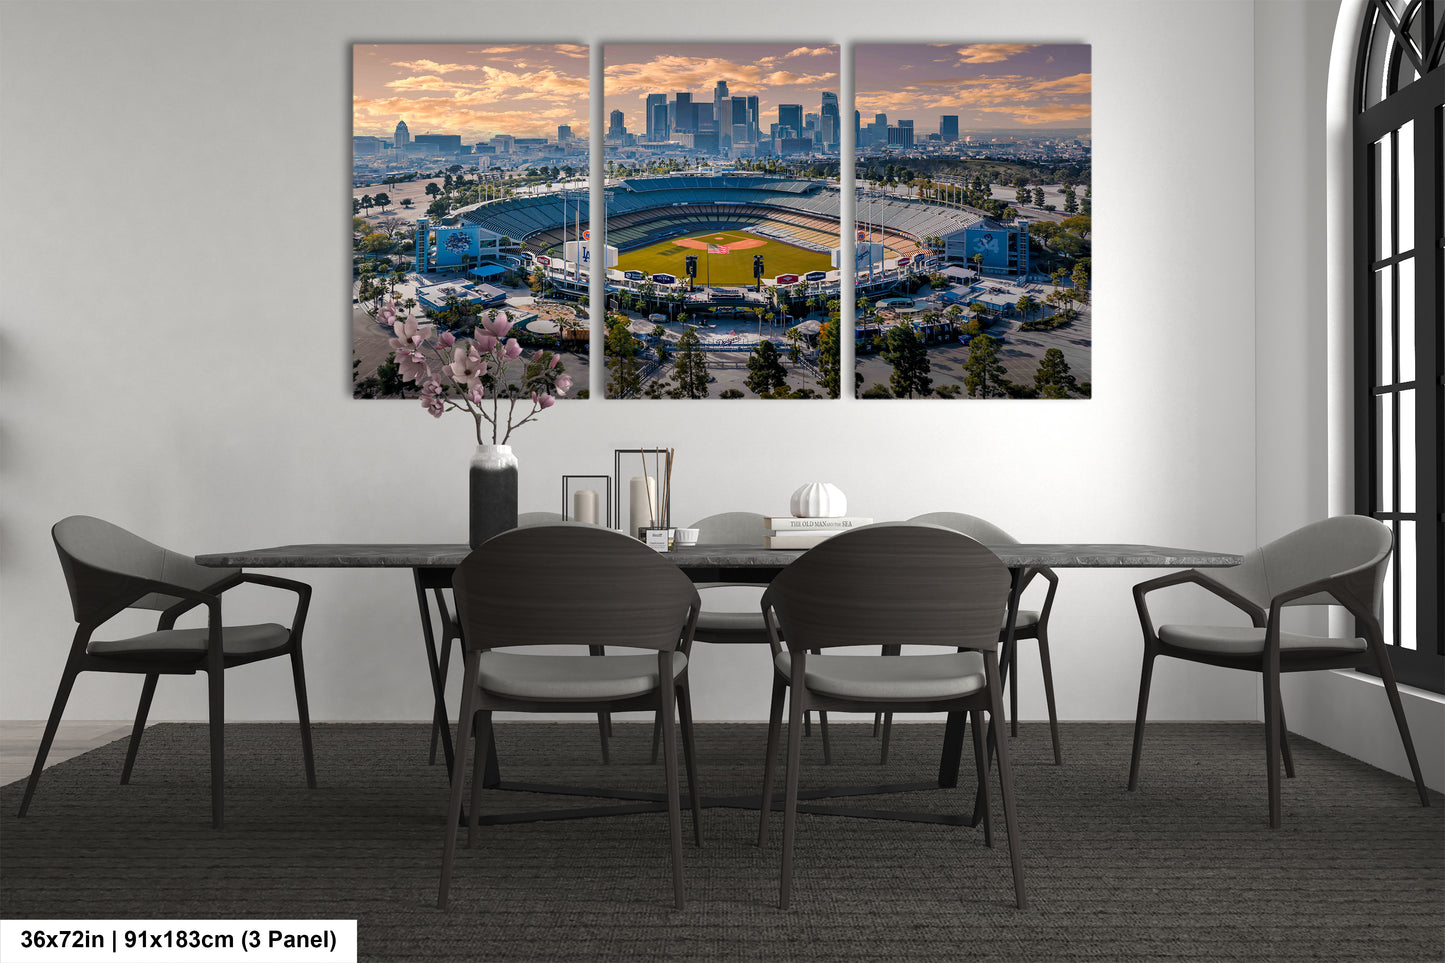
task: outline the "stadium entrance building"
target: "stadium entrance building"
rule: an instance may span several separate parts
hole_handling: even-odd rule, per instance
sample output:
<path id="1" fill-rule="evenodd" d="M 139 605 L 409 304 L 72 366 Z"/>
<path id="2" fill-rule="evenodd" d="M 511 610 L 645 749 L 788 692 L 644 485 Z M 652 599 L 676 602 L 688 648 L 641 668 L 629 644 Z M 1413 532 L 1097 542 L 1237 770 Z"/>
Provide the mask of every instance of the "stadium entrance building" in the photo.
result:
<path id="1" fill-rule="evenodd" d="M 500 252 L 502 236 L 475 224 L 431 227 L 430 219 L 424 217 L 417 220 L 416 237 L 416 268 L 419 273 L 461 271 L 479 266 L 483 261 L 497 262 Z"/>
<path id="2" fill-rule="evenodd" d="M 981 273 L 998 276 L 1026 276 L 1029 269 L 1029 241 L 1027 220 L 1021 218 L 1007 224 L 984 217 L 965 227 L 943 237 L 944 261 L 979 268 Z"/>

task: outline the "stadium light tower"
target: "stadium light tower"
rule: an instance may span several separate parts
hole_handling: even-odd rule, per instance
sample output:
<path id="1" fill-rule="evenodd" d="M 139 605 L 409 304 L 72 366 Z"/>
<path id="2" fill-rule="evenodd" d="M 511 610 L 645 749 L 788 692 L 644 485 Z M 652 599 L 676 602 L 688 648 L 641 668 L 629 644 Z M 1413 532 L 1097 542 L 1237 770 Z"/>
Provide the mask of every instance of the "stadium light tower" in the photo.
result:
<path id="1" fill-rule="evenodd" d="M 689 255 L 685 256 L 686 272 L 689 282 L 688 288 L 690 293 L 693 289 L 693 282 L 696 276 L 697 270 L 697 261 L 698 259 L 696 255 Z"/>
<path id="2" fill-rule="evenodd" d="M 761 278 L 764 273 L 764 259 L 762 254 L 757 254 L 753 256 L 753 274 L 756 283 L 755 287 L 756 291 L 761 292 Z"/>

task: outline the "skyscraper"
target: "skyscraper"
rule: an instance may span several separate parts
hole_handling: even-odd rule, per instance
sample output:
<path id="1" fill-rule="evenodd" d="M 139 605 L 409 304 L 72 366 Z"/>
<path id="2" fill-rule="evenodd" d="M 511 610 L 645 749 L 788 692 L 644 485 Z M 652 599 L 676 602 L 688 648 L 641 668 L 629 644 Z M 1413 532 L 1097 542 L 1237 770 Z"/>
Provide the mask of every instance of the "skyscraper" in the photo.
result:
<path id="1" fill-rule="evenodd" d="M 664 105 L 663 120 L 665 125 L 666 112 L 665 108 L 666 100 L 666 94 L 647 94 L 645 111 L 646 139 L 650 142 L 665 140 L 665 136 L 659 136 L 655 124 L 655 108 L 659 105 Z"/>
<path id="2" fill-rule="evenodd" d="M 695 115 L 690 92 L 676 92 L 675 97 L 673 131 L 695 131 Z"/>
<path id="3" fill-rule="evenodd" d="M 572 140 L 572 131 L 570 125 L 559 125 L 557 129 L 557 142 L 564 145 L 568 143 Z"/>
<path id="4" fill-rule="evenodd" d="M 837 93 L 825 90 L 821 95 L 821 107 L 820 111 L 821 119 L 819 126 L 824 133 L 824 143 L 827 147 L 836 148 L 840 142 L 841 130 L 841 124 Z"/>
<path id="5" fill-rule="evenodd" d="M 731 122 L 730 107 L 730 99 L 726 80 L 720 80 L 715 83 L 714 96 L 714 110 L 713 114 L 719 137 L 719 149 L 725 149 L 729 145 L 730 133 L 729 126 Z"/>
<path id="6" fill-rule="evenodd" d="M 751 95 L 746 98 L 749 130 L 749 142 L 756 144 L 759 140 L 759 98 L 755 95 Z"/>
<path id="7" fill-rule="evenodd" d="M 958 139 L 958 115 L 942 115 L 940 123 L 940 137 L 943 142 L 956 142 Z"/>
<path id="8" fill-rule="evenodd" d="M 624 123 L 624 116 L 622 110 L 613 110 L 610 114 L 610 121 L 608 131 L 608 136 L 613 137 L 619 137 L 625 134 L 626 130 Z"/>
<path id="9" fill-rule="evenodd" d="M 780 104 L 778 108 L 778 126 L 791 129 L 793 138 L 800 136 L 803 129 L 803 112 L 802 105 L 796 104 Z"/>
<path id="10" fill-rule="evenodd" d="M 394 147 L 399 150 L 404 148 L 412 141 L 405 121 L 399 121 L 396 126 L 394 133 Z"/>

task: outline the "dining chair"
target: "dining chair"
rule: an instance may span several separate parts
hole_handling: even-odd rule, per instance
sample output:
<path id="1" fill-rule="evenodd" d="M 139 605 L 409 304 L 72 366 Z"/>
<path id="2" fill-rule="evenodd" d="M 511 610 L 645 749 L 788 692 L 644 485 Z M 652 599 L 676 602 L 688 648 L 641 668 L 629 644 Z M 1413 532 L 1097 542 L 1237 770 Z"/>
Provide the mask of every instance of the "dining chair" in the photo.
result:
<path id="1" fill-rule="evenodd" d="M 1363 669 L 1378 675 L 1383 682 L 1422 805 L 1430 805 L 1381 629 L 1382 590 L 1393 540 L 1390 527 L 1365 515 L 1335 516 L 1304 526 L 1248 553 L 1236 567 L 1180 571 L 1140 583 L 1133 589 L 1145 642 L 1128 790 L 1137 790 L 1145 722 L 1154 662 L 1160 656 L 1261 673 L 1263 683 L 1270 827 L 1281 826 L 1281 759 L 1289 778 L 1295 773 L 1288 747 L 1280 686 L 1281 673 L 1347 668 Z M 1193 582 L 1242 611 L 1251 621 L 1251 627 L 1171 624 L 1155 627 L 1146 597 L 1159 588 Z M 1283 609 L 1288 606 L 1340 604 L 1354 617 L 1358 635 L 1316 635 L 1287 631 L 1282 627 Z"/>
<path id="2" fill-rule="evenodd" d="M 439 641 L 439 670 L 442 684 L 445 685 L 451 664 L 453 649 L 461 646 L 461 629 L 446 599 L 447 590 L 438 586 L 432 590 L 440 624 Z M 518 513 L 517 527 L 521 528 L 545 525 L 576 525 L 591 524 L 568 520 L 560 513 L 544 511 Z M 611 714 L 599 713 L 599 738 L 601 755 L 604 763 L 610 762 L 609 737 L 613 734 Z M 435 764 L 439 740 L 438 722 L 432 721 L 429 754 L 429 764 Z M 599 655 L 603 654 L 600 646 L 594 646 L 592 654 Z M 655 762 L 656 750 L 655 746 L 653 752 Z"/>
<path id="3" fill-rule="evenodd" d="M 952 720 L 968 713 L 973 725 L 977 773 L 983 790 L 985 842 L 992 846 L 992 826 L 986 803 L 988 770 L 982 714 L 1001 718 L 1002 704 L 997 646 L 999 620 L 1005 610 L 1011 581 L 1009 572 L 996 555 L 970 537 L 945 528 L 910 524 L 884 524 L 843 532 L 807 551 L 775 577 L 760 600 L 775 660 L 758 845 L 766 845 L 785 696 L 790 710 L 785 778 L 780 907 L 789 907 L 799 786 L 801 722 L 806 710 L 946 712 Z M 1020 847 L 1007 742 L 993 726 L 1017 907 L 1026 907 Z M 944 654 L 848 655 L 833 651 L 898 643 L 949 648 Z"/>
<path id="4" fill-rule="evenodd" d="M 675 906 L 684 907 L 679 784 L 674 726 L 680 722 L 696 841 L 701 846 L 700 805 L 687 670 L 700 597 L 688 577 L 672 563 L 636 539 L 602 528 L 576 525 L 521 528 L 499 534 L 469 554 L 456 570 L 453 583 L 465 649 L 464 678 L 438 900 L 441 909 L 447 906 L 466 773 L 467 739 L 476 738 L 467 843 L 475 836 L 483 778 L 492 748 L 492 713 L 498 711 L 559 713 L 655 710 L 662 718 Z M 541 644 L 586 649 L 591 646 L 622 647 L 641 654 L 533 654 L 517 649 Z"/>
<path id="5" fill-rule="evenodd" d="M 764 620 L 754 601 L 753 608 L 737 609 L 703 608 L 698 617 L 694 641 L 718 644 L 746 644 L 767 645 L 769 638 Z M 737 511 L 714 514 L 696 521 L 690 527 L 698 529 L 698 545 L 735 544 L 765 546 L 765 538 L 770 532 L 763 514 Z M 760 599 L 762 586 L 737 583 L 703 583 L 698 586 L 704 599 L 710 594 L 718 595 L 720 590 L 733 591 L 752 590 Z M 831 764 L 831 750 L 826 712 L 819 712 L 819 724 L 825 764 Z M 660 723 L 654 722 L 652 757 L 656 762 L 659 745 Z M 810 716 L 805 716 L 804 735 L 811 736 Z"/>
<path id="6" fill-rule="evenodd" d="M 1055 765 L 1062 765 L 1062 760 L 1048 638 L 1048 624 L 1058 583 L 1058 576 L 1048 567 L 1037 567 L 1025 572 L 1019 586 L 1020 593 L 1026 590 L 1035 578 L 1041 578 L 1049 584 L 1040 610 L 1019 609 L 1015 620 L 1014 645 L 1007 654 L 1007 663 L 1004 668 L 1008 678 L 1010 734 L 1017 737 L 1019 712 L 1018 701 L 1017 643 L 1021 640 L 1037 640 Z M 933 512 L 912 517 L 911 523 L 936 525 L 959 531 L 986 545 L 1018 545 L 1019 540 L 987 520 L 968 514 L 953 512 Z M 884 716 L 881 761 L 887 762 L 892 714 Z M 1007 629 L 1006 624 L 999 632 L 999 644 L 1003 644 Z"/>
<path id="7" fill-rule="evenodd" d="M 77 626 L 53 706 L 18 813 L 23 817 L 27 813 L 76 678 L 84 671 L 138 674 L 145 677 L 120 781 L 128 785 L 159 676 L 208 674 L 212 823 L 218 829 L 224 825 L 224 674 L 227 669 L 283 655 L 290 656 L 308 787 L 316 786 L 301 644 L 312 587 L 299 581 L 230 569 L 204 568 L 189 557 L 161 547 L 107 521 L 87 516 L 70 516 L 52 526 L 52 536 L 66 581 Z M 298 599 L 289 626 L 276 623 L 227 625 L 222 620 L 222 593 L 245 582 L 292 591 Z M 107 641 L 94 638 L 97 630 L 129 608 L 160 611 L 156 631 Z M 176 628 L 178 617 L 199 606 L 207 610 L 205 627 Z"/>

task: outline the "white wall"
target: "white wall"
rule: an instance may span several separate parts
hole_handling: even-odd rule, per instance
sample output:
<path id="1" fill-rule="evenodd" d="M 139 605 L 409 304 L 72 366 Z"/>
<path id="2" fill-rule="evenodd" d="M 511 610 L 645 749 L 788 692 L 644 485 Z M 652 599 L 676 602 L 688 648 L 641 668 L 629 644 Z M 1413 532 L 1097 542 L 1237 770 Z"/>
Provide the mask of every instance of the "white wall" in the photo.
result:
<path id="1" fill-rule="evenodd" d="M 6 229 L 0 239 L 0 718 L 45 716 L 73 626 L 47 529 L 65 514 L 96 513 L 179 550 L 196 553 L 296 541 L 461 540 L 470 426 L 450 416 L 436 423 L 413 403 L 353 402 L 349 389 L 349 44 L 414 40 L 683 40 L 674 3 L 555 2 L 545 5 L 408 3 L 9 3 L 0 8 L 0 149 Z M 947 507 L 986 515 L 1025 539 L 1140 541 L 1239 551 L 1323 509 L 1318 425 L 1296 440 L 1284 425 L 1319 395 L 1307 355 L 1284 366 L 1280 382 L 1261 377 L 1301 342 L 1320 355 L 1306 299 L 1259 294 L 1255 245 L 1276 243 L 1255 212 L 1261 203 L 1296 221 L 1309 202 L 1294 190 L 1262 197 L 1256 182 L 1277 176 L 1256 156 L 1255 86 L 1249 53 L 1256 30 L 1272 26 L 1249 2 L 912 2 L 905 16 L 880 16 L 876 1 L 770 3 L 735 0 L 728 17 L 709 19 L 710 39 L 1046 41 L 1093 43 L 1097 317 L 1090 402 L 564 403 L 514 438 L 523 468 L 522 510 L 554 509 L 563 472 L 608 472 L 613 447 L 676 446 L 675 511 L 682 520 L 728 509 L 780 510 L 798 483 L 825 478 L 842 486 L 856 511 L 890 519 Z M 314 719 L 425 719 L 430 708 L 411 585 L 403 572 L 307 572 L 317 591 L 306 645 Z M 1055 666 L 1061 712 L 1069 719 L 1131 719 L 1137 690 L 1139 631 L 1128 591 L 1140 572 L 1065 572 L 1056 605 Z M 1254 719 L 1257 680 L 1243 673 L 1161 664 L 1154 683 L 1154 718 Z M 694 686 L 699 719 L 766 718 L 765 653 L 700 647 Z M 228 675 L 228 715 L 234 719 L 293 719 L 286 668 L 278 662 Z M 136 685 L 100 676 L 78 684 L 70 717 L 120 719 L 133 712 Z M 175 679 L 158 692 L 152 718 L 204 718 L 203 685 Z M 1024 652 L 1024 715 L 1043 714 L 1033 653 Z M 1262 310 L 1285 319 L 1266 333 L 1254 321 Z M 1180 598 L 1169 617 L 1206 611 Z"/>

